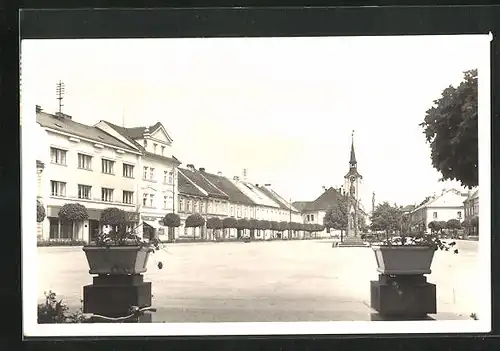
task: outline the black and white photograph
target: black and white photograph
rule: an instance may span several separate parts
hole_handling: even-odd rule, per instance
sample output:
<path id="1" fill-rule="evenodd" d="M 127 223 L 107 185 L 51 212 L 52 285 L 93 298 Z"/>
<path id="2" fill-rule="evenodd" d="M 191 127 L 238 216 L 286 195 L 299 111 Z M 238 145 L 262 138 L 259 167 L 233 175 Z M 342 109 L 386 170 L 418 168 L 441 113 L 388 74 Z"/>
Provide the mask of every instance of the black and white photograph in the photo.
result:
<path id="1" fill-rule="evenodd" d="M 22 157 L 23 327 L 26 336 L 242 335 L 489 332 L 491 327 L 490 234 L 490 39 L 488 35 L 395 36 L 84 39 L 26 39 L 21 41 L 20 68 Z"/>

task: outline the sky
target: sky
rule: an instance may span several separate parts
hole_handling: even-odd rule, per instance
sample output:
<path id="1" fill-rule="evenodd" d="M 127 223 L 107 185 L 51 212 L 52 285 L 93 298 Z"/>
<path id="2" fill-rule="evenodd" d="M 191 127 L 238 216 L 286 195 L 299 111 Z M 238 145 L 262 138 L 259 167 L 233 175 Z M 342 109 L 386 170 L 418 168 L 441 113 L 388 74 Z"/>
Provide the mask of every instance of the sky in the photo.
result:
<path id="1" fill-rule="evenodd" d="M 476 68 L 484 61 L 484 41 L 478 36 L 402 36 L 395 37 L 251 38 L 24 40 L 21 47 L 22 91 L 32 96 L 45 112 L 57 112 L 56 84 L 60 79 L 65 85 L 63 112 L 72 116 L 75 121 L 91 125 L 103 120 L 128 127 L 151 125 L 160 121 L 173 139 L 174 155 L 183 163 L 206 168 L 207 172 L 222 172 L 226 177 L 240 176 L 246 167 L 250 181 L 261 184 L 268 183 L 281 195 L 294 201 L 312 201 L 322 193 L 322 187 L 340 187 L 348 170 L 352 130 L 359 170 L 362 175 L 361 199 L 366 209 L 371 209 L 372 192 L 376 193 L 376 204 L 385 201 L 402 205 L 419 203 L 427 196 L 444 188 L 460 187 L 458 182 L 439 182 L 440 174 L 431 165 L 430 150 L 420 126 L 426 112 L 447 86 L 460 84 L 465 70 Z"/>

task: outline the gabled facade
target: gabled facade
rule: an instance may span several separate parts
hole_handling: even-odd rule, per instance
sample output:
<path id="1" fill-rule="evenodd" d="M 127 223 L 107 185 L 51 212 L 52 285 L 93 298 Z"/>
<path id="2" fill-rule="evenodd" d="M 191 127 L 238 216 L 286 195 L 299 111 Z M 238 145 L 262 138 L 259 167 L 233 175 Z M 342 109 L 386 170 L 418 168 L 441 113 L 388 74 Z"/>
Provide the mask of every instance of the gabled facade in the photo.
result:
<path id="1" fill-rule="evenodd" d="M 99 221 L 102 210 L 108 207 L 117 207 L 129 213 L 130 217 L 138 223 L 137 204 L 137 191 L 136 187 L 137 167 L 140 151 L 133 147 L 116 139 L 100 129 L 73 121 L 71 116 L 63 114 L 52 114 L 46 113 L 37 108 L 36 118 L 37 122 L 46 133 L 45 141 L 41 140 L 40 148 L 46 150 L 47 161 L 39 175 L 39 196 L 46 207 L 47 216 L 42 225 L 40 236 L 42 240 L 55 239 L 68 239 L 89 241 L 99 230 Z M 69 222 L 61 221 L 58 217 L 59 210 L 65 203 L 78 203 L 85 206 L 89 215 L 89 221 Z M 125 175 L 125 167 L 130 171 Z"/>
<path id="2" fill-rule="evenodd" d="M 469 220 L 475 217 L 475 216 L 479 216 L 479 189 L 476 189 L 469 192 L 468 197 L 464 200 L 464 204 L 465 220 Z"/>
<path id="3" fill-rule="evenodd" d="M 172 144 L 173 140 L 163 125 L 159 122 L 151 126 L 128 128 L 121 127 L 106 121 L 101 121 L 94 126 L 108 133 L 122 142 L 140 151 L 140 155 L 137 166 L 137 192 L 138 196 L 137 201 L 140 219 L 144 226 L 138 228 L 143 236 L 150 237 L 157 235 L 163 240 L 166 234 L 165 228 L 162 224 L 163 217 L 168 213 L 175 212 L 175 203 L 179 200 L 176 189 L 177 169 L 180 163 L 172 153 Z"/>
<path id="4" fill-rule="evenodd" d="M 464 202 L 467 196 L 458 190 L 454 189 L 447 190 L 443 190 L 441 194 L 428 197 L 426 201 L 412 211 L 412 226 L 419 226 L 427 232 L 429 231 L 428 224 L 433 221 L 447 221 L 451 219 L 458 219 L 461 223 L 464 219 Z"/>

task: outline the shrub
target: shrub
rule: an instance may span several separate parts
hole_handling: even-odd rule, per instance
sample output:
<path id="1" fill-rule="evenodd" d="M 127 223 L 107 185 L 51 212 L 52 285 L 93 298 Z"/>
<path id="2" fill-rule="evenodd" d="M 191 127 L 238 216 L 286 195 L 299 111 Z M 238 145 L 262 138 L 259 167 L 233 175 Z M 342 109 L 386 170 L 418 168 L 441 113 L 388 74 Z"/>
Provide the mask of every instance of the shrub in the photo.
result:
<path id="1" fill-rule="evenodd" d="M 38 199 L 37 202 L 37 221 L 38 223 L 43 222 L 46 216 L 46 212 L 44 207 L 40 201 Z"/>
<path id="2" fill-rule="evenodd" d="M 58 216 L 60 219 L 70 221 L 81 221 L 89 219 L 88 213 L 86 207 L 78 203 L 69 203 L 64 205 L 63 205 L 59 211 Z"/>
<path id="3" fill-rule="evenodd" d="M 127 221 L 127 216 L 125 211 L 117 208 L 115 207 L 111 207 L 113 208 L 108 208 L 104 209 L 101 213 L 100 220 L 101 224 L 106 225 L 115 226 L 124 225 Z"/>
<path id="4" fill-rule="evenodd" d="M 270 229 L 275 230 L 280 230 L 279 222 L 275 221 L 271 221 L 270 224 Z"/>
<path id="5" fill-rule="evenodd" d="M 173 213 L 167 213 L 163 219 L 163 224 L 167 227 L 171 228 L 175 227 L 179 227 L 181 223 L 180 218 L 177 214 Z"/>
<path id="6" fill-rule="evenodd" d="M 200 227 L 204 225 L 205 224 L 205 220 L 201 215 L 196 213 L 197 214 L 192 214 L 187 217 L 185 226 L 188 227 Z"/>
<path id="7" fill-rule="evenodd" d="M 290 229 L 289 226 L 290 223 L 286 221 L 282 221 L 278 223 L 278 227 L 280 231 L 284 231 Z"/>
<path id="8" fill-rule="evenodd" d="M 220 218 L 216 217 L 212 217 L 207 219 L 207 229 L 222 229 L 223 227 L 223 222 Z"/>
<path id="9" fill-rule="evenodd" d="M 48 247 L 67 246 L 84 246 L 88 243 L 82 240 L 75 240 L 55 239 L 51 239 L 49 240 L 41 240 L 37 241 L 37 246 L 40 247 Z"/>
<path id="10" fill-rule="evenodd" d="M 249 220 L 248 220 L 244 218 L 237 220 L 237 229 L 250 229 L 250 224 Z"/>
<path id="11" fill-rule="evenodd" d="M 233 229 L 237 228 L 238 222 L 237 224 L 237 220 L 233 217 L 228 217 L 223 219 L 223 228 L 226 229 Z"/>
<path id="12" fill-rule="evenodd" d="M 50 291 L 48 293 L 44 292 L 45 298 L 45 303 L 38 304 L 37 313 L 37 320 L 39 324 L 62 323 L 80 323 L 85 321 L 83 314 L 80 309 L 73 313 L 69 313 L 69 309 L 66 304 L 64 304 L 62 300 L 58 301 L 54 292 Z"/>

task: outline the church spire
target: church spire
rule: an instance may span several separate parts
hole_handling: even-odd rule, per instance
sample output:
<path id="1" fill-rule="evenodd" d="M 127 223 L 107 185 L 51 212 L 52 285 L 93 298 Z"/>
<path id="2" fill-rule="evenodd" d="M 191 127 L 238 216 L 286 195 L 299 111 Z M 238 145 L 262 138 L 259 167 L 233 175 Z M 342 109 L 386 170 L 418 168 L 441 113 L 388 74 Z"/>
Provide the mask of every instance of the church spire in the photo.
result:
<path id="1" fill-rule="evenodd" d="M 350 159 L 349 163 L 351 167 L 355 167 L 357 163 L 355 154 L 354 143 L 354 129 L 352 132 L 352 142 L 351 146 Z"/>

